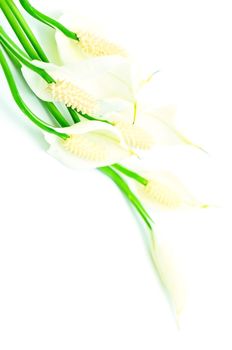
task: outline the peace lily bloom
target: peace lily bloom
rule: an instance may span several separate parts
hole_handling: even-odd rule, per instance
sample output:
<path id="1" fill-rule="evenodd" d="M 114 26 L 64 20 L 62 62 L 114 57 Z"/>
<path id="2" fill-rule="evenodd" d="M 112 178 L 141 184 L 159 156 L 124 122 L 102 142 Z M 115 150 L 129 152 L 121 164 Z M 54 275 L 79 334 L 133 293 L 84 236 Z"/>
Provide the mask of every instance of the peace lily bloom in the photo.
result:
<path id="1" fill-rule="evenodd" d="M 45 138 L 49 145 L 48 153 L 65 165 L 71 168 L 76 169 L 96 168 L 113 164 L 119 162 L 132 154 L 128 147 L 126 146 L 122 137 L 116 128 L 108 124 L 96 121 L 82 120 L 80 122 L 69 127 L 61 128 L 56 128 L 56 131 L 61 133 L 68 134 L 70 137 L 64 140 L 54 135 L 45 132 Z"/>
<path id="2" fill-rule="evenodd" d="M 110 57 L 104 57 L 88 59 L 78 62 L 74 65 L 58 66 L 54 64 L 46 63 L 39 61 L 32 61 L 32 64 L 42 69 L 46 72 L 53 78 L 55 82 L 49 83 L 34 71 L 25 66 L 22 67 L 22 72 L 26 81 L 36 95 L 43 100 L 57 102 L 61 102 L 74 109 L 85 114 L 95 115 L 99 115 L 109 110 L 109 106 L 114 106 L 123 101 L 132 99 L 133 94 L 127 84 L 118 77 L 125 76 L 129 66 L 127 62 L 120 58 L 115 56 Z"/>
<path id="3" fill-rule="evenodd" d="M 64 26 L 76 34 L 78 40 L 73 40 L 64 35 L 61 31 L 57 30 L 55 35 L 60 57 L 63 63 L 68 63 L 92 57 L 108 56 L 117 55 L 123 57 L 127 57 L 127 52 L 118 42 L 116 37 L 112 38 L 112 30 L 110 35 L 110 27 L 104 28 L 103 23 L 97 23 L 95 18 L 88 18 L 80 14 L 66 13 L 61 16 L 59 20 Z"/>
<path id="4" fill-rule="evenodd" d="M 142 176 L 147 179 L 147 183 L 144 185 L 138 183 L 136 184 L 138 196 L 146 203 L 151 206 L 153 206 L 157 209 L 174 209 L 186 207 L 206 207 L 195 199 L 191 193 L 183 184 L 178 178 L 171 173 L 167 171 L 157 171 L 153 171 L 141 172 Z"/>
<path id="5" fill-rule="evenodd" d="M 175 128 L 174 118 L 176 113 L 176 108 L 171 105 L 158 108 L 153 110 L 146 107 L 142 107 L 138 106 L 136 113 L 136 119 L 134 119 L 134 105 L 124 103 L 119 112 L 115 113 L 105 113 L 104 118 L 111 122 L 122 134 L 126 143 L 130 148 L 135 149 L 135 152 L 140 151 L 139 154 L 142 157 L 144 153 L 152 150 L 155 146 L 166 145 L 173 145 L 184 144 L 196 146 L 190 141 Z"/>

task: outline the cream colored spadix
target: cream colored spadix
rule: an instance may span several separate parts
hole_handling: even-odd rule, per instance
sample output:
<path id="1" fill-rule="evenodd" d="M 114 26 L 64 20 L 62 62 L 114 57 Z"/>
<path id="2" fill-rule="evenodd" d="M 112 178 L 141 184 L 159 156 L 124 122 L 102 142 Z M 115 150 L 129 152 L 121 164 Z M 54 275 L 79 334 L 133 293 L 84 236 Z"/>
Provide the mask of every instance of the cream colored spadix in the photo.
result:
<path id="1" fill-rule="evenodd" d="M 144 150 L 150 150 L 154 143 L 154 140 L 152 136 L 149 132 L 144 129 L 133 124 L 129 124 L 123 121 L 120 121 L 115 123 L 115 125 L 121 132 L 127 145 L 130 147 L 137 149 Z"/>
<path id="2" fill-rule="evenodd" d="M 82 120 L 81 122 L 66 128 L 57 128 L 57 131 L 68 134 L 70 137 L 65 140 L 59 138 L 59 137 L 49 134 L 45 134 L 45 137 L 50 146 L 47 152 L 65 165 L 75 169 L 88 168 L 95 168 L 112 164 L 119 162 L 126 158 L 131 156 L 131 152 L 126 146 L 122 137 L 118 130 L 109 124 L 95 121 Z"/>
<path id="3" fill-rule="evenodd" d="M 56 82 L 48 83 L 39 75 L 25 67 L 22 68 L 23 75 L 27 82 L 30 87 L 37 96 L 43 100 L 48 101 L 64 103 L 68 107 L 70 107 L 85 114 L 93 115 L 93 116 L 97 114 L 99 109 L 98 102 L 95 97 L 91 95 L 91 91 L 89 93 L 87 84 L 83 84 L 82 78 L 74 80 L 69 71 L 62 67 L 51 64 L 35 61 L 33 61 L 33 64 L 45 70 Z"/>
<path id="4" fill-rule="evenodd" d="M 97 102 L 94 98 L 85 91 L 76 86 L 72 83 L 66 80 L 58 80 L 54 83 L 49 84 L 48 89 L 51 93 L 52 97 L 54 101 L 64 103 L 68 107 L 75 109 L 80 112 L 93 116 L 97 114 L 98 107 Z"/>
<path id="5" fill-rule="evenodd" d="M 137 190 L 139 195 L 141 199 L 154 206 L 169 209 L 176 209 L 180 207 L 189 206 L 200 206 L 200 203 L 197 202 L 190 193 L 180 181 L 173 175 L 167 172 L 161 171 L 152 172 L 145 172 L 141 174 L 148 180 L 148 184 L 146 185 L 137 184 Z"/>
<path id="6" fill-rule="evenodd" d="M 85 53 L 88 55 L 95 57 L 102 56 L 117 55 L 122 56 L 126 56 L 125 52 L 121 47 L 114 43 L 107 40 L 99 35 L 99 36 L 94 33 L 90 31 L 87 31 L 77 27 L 76 32 L 79 38 L 79 42 L 76 43 L 83 51 Z"/>
<path id="7" fill-rule="evenodd" d="M 91 138 L 90 137 L 86 137 L 86 135 L 72 135 L 66 140 L 61 141 L 61 143 L 66 151 L 71 153 L 76 156 L 82 159 L 89 161 L 99 162 L 103 162 L 107 160 L 107 155 L 106 148 L 103 147 L 103 143 L 102 142 L 98 143 L 98 137 L 96 134 L 92 133 Z"/>
<path id="8" fill-rule="evenodd" d="M 131 120 L 128 120 L 128 116 L 125 112 L 121 112 L 123 113 L 120 113 L 108 115 L 108 120 L 110 120 L 121 133 L 125 141 L 125 142 L 129 147 L 142 150 L 150 150 L 154 143 L 153 135 L 149 133 L 149 131 L 139 126 Z"/>

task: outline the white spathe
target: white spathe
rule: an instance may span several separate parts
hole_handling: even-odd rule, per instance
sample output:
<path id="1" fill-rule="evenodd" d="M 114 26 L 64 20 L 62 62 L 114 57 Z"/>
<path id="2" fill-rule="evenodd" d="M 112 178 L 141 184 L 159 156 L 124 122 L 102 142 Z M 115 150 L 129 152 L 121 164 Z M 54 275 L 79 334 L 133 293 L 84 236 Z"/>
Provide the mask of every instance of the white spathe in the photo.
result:
<path id="1" fill-rule="evenodd" d="M 154 207 L 157 209 L 175 209 L 187 207 L 200 207 L 203 205 L 193 197 L 190 191 L 175 175 L 170 172 L 162 170 L 156 170 L 151 171 L 141 171 L 142 176 L 148 180 L 148 184 L 144 186 L 145 185 L 140 184 L 136 184 L 136 189 L 139 196 L 141 200 L 152 207 Z"/>
<path id="2" fill-rule="evenodd" d="M 32 61 L 33 64 L 49 73 L 55 81 L 64 81 L 69 83 L 88 94 L 98 101 L 101 106 L 108 99 L 116 100 L 119 99 L 134 102 L 138 84 L 133 80 L 136 75 L 132 74 L 132 67 L 129 60 L 123 58 L 118 56 L 108 56 L 106 57 L 101 57 L 91 58 L 63 66 L 59 66 L 54 64 L 37 61 Z M 23 65 L 22 72 L 26 81 L 36 95 L 40 98 L 47 101 L 55 101 L 51 93 L 48 88 L 49 84 L 38 74 L 24 66 Z"/>
<path id="3" fill-rule="evenodd" d="M 131 152 L 125 144 L 122 137 L 116 128 L 106 123 L 95 121 L 82 120 L 82 121 L 69 127 L 55 129 L 59 132 L 65 133 L 70 136 L 66 141 L 52 134 L 45 133 L 45 138 L 49 145 L 48 153 L 65 165 L 74 169 L 85 169 L 96 168 L 113 164 L 121 161 L 126 158 L 131 156 Z"/>
<path id="4" fill-rule="evenodd" d="M 175 106 L 169 105 L 154 109 L 144 106 L 140 104 L 136 105 L 124 102 L 121 106 L 121 112 L 105 113 L 104 118 L 112 122 L 120 131 L 129 147 L 131 147 L 141 151 L 147 151 L 151 150 L 156 146 L 179 145 L 184 144 L 196 146 L 184 136 L 176 129 L 174 119 L 176 112 Z M 142 157 L 145 154 L 141 153 Z"/>
<path id="5" fill-rule="evenodd" d="M 185 282 L 181 273 L 181 269 L 179 267 L 177 263 L 177 259 L 175 259 L 168 246 L 164 240 L 159 237 L 155 237 L 154 243 L 152 249 L 151 255 L 154 265 L 159 277 L 162 284 L 165 289 L 170 300 L 172 306 L 175 313 L 177 323 L 179 324 L 179 318 L 185 307 L 187 294 Z"/>

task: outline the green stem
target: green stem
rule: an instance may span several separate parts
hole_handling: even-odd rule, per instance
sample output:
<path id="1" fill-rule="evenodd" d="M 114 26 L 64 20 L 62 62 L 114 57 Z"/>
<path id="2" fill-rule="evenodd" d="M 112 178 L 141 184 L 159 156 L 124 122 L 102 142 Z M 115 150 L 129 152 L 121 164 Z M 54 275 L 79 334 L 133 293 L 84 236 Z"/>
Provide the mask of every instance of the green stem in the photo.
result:
<path id="1" fill-rule="evenodd" d="M 25 20 L 16 6 L 13 0 L 0 0 L 0 7 L 4 13 L 8 21 L 22 45 L 31 59 L 41 60 L 45 62 L 49 62 L 48 58 Z M 61 138 L 67 139 L 70 135 L 58 132 L 49 125 L 36 116 L 27 106 L 22 99 L 20 95 L 11 72 L 4 55 L 0 49 L 0 62 L 7 80 L 13 97 L 18 106 L 29 119 L 40 128 Z M 140 202 L 120 175 L 110 167 L 102 167 L 99 170 L 109 177 L 115 182 L 134 207 L 147 226 L 152 236 L 152 220 Z M 16 62 L 21 62 L 44 78 L 49 83 L 54 82 L 53 78 L 49 76 L 46 71 L 32 64 L 23 51 L 19 49 L 9 37 L 2 30 L 1 42 L 4 47 L 12 58 L 16 58 Z M 69 30 L 57 21 L 43 14 L 31 6 L 27 0 L 20 0 L 21 4 L 27 12 L 40 21 L 51 27 L 59 30 L 68 37 L 74 40 L 79 41 L 77 34 Z M 43 102 L 49 111 L 62 126 L 68 126 L 69 124 L 63 117 L 55 105 L 49 102 Z M 147 181 L 139 175 L 115 163 L 114 168 L 126 175 L 131 177 L 145 185 Z M 74 110 L 68 108 L 70 114 L 74 122 L 80 122 L 79 114 Z M 91 120 L 97 120 L 87 114 L 82 116 Z M 111 123 L 106 120 L 99 120 L 101 121 Z"/>
<path id="2" fill-rule="evenodd" d="M 12 53 L 10 50 L 5 47 L 4 46 L 5 51 L 13 64 L 16 68 L 17 69 L 20 71 L 21 71 L 22 65 L 18 60 Z"/>
<path id="3" fill-rule="evenodd" d="M 105 119 L 96 118 L 91 116 L 87 114 L 83 114 L 82 112 L 78 112 L 82 117 L 92 121 L 97 121 L 106 123 L 111 125 L 115 125 L 109 121 Z"/>
<path id="4" fill-rule="evenodd" d="M 7 41 L 3 33 L 1 31 L 1 26 L 0 28 L 0 43 L 9 50 L 10 50 L 13 55 L 23 64 L 27 67 L 41 76 L 48 84 L 52 83 L 56 82 L 55 81 L 45 70 L 38 67 L 32 63 L 30 59 L 29 59 L 24 55 L 21 54 L 20 50 L 17 50 L 17 46 L 16 45 L 12 46 L 10 42 Z"/>
<path id="5" fill-rule="evenodd" d="M 129 187 L 122 177 L 110 167 L 103 167 L 99 168 L 99 170 L 112 179 L 117 185 L 132 204 L 137 211 L 140 215 L 149 229 L 151 232 L 152 230 L 152 220 L 147 212 L 138 199 L 130 189 Z"/>
<path id="6" fill-rule="evenodd" d="M 18 90 L 14 79 L 6 59 L 0 47 L 0 62 L 8 83 L 10 89 L 13 97 L 16 103 L 23 113 L 36 125 L 45 131 L 55 135 L 63 139 L 68 139 L 69 135 L 62 133 L 57 132 L 56 130 L 51 127 L 48 123 L 46 123 L 36 116 L 28 107 L 24 102 L 21 97 Z"/>
<path id="7" fill-rule="evenodd" d="M 80 121 L 80 119 L 77 111 L 76 111 L 70 107 L 67 107 L 70 114 L 74 122 L 75 123 L 81 122 Z"/>
<path id="8" fill-rule="evenodd" d="M 79 39 L 76 33 L 73 32 L 66 28 L 66 27 L 56 20 L 46 15 L 39 11 L 30 4 L 29 1 L 25 0 L 19 0 L 20 3 L 25 10 L 32 16 L 36 19 L 45 24 L 51 27 L 51 28 L 60 30 L 63 34 L 71 39 L 79 41 Z"/>
<path id="9" fill-rule="evenodd" d="M 23 57 L 28 58 L 28 55 L 16 44 L 15 43 L 8 35 L 5 31 L 1 25 L 0 27 L 0 31 L 1 35 L 3 35 L 5 39 L 6 41 L 7 39 L 7 42 L 19 52 L 21 56 L 25 56 Z"/>
<path id="10" fill-rule="evenodd" d="M 41 102 L 48 111 L 50 114 L 61 127 L 66 127 L 70 126 L 68 122 L 63 116 L 56 106 L 53 103 L 41 100 Z M 20 62 L 11 51 L 10 49 L 5 46 L 4 47 L 6 52 L 9 57 L 18 70 L 21 71 L 22 65 Z M 3 33 L 5 37 L 9 41 L 11 45 L 15 47 L 20 53 L 26 57 L 27 57 L 24 52 L 17 47 L 14 43 L 8 36 L 4 31 L 2 27 L 0 25 L 0 36 L 2 32 Z"/>
<path id="11" fill-rule="evenodd" d="M 8 2 L 5 0 L 1 0 L 0 5 L 8 21 L 30 58 L 40 60 L 40 55 L 43 50 L 39 43 L 27 24 L 27 23 L 17 8 L 13 1 L 8 0 Z M 60 125 L 60 126 L 65 127 L 69 126 L 69 122 L 64 118 L 62 114 L 55 105 L 54 103 L 48 102 L 43 102 L 43 103 L 50 113 Z M 3 30 L 1 30 L 2 34 L 5 35 L 5 38 L 12 47 L 17 48 L 18 53 L 19 53 L 23 56 L 27 57 L 23 51 L 19 49 L 17 45 L 9 38 Z M 51 77 L 47 74 L 42 73 L 44 77 L 48 78 L 48 82 Z M 27 35 L 29 35 L 29 39 L 25 34 L 22 28 L 25 30 Z M 14 7 L 14 14 L 10 9 Z M 43 51 L 43 56 L 45 60 L 45 54 Z M 17 11 L 17 19 L 15 15 Z M 48 62 L 47 58 L 45 61 Z M 11 6 L 11 8 L 8 7 Z"/>
<path id="12" fill-rule="evenodd" d="M 44 51 L 30 28 L 22 15 L 15 4 L 14 5 L 14 1 L 8 0 L 6 0 L 12 12 L 23 30 L 30 42 L 33 47 L 42 61 L 46 62 L 50 62 L 49 61 Z"/>
<path id="13" fill-rule="evenodd" d="M 62 127 L 69 127 L 70 125 L 70 123 L 65 119 L 63 115 L 59 110 L 54 104 L 54 103 L 46 101 L 40 100 L 44 106 L 60 125 Z"/>
<path id="14" fill-rule="evenodd" d="M 114 167 L 114 168 L 122 173 L 127 176 L 134 179 L 135 180 L 145 186 L 148 184 L 148 180 L 145 178 L 141 176 L 135 172 L 119 164 L 115 164 L 111 166 Z"/>
<path id="15" fill-rule="evenodd" d="M 0 4 L 0 8 L 1 8 L 4 14 L 12 28 L 22 45 L 26 51 L 32 59 L 40 59 L 37 53 L 33 47 L 31 45 L 24 33 L 22 29 L 14 15 L 11 11 L 6 0 L 1 0 Z"/>
<path id="16" fill-rule="evenodd" d="M 7 51 L 9 51 L 23 64 L 38 74 L 49 84 L 55 82 L 55 81 L 45 70 L 38 67 L 31 62 L 31 60 L 24 55 L 22 55 L 20 49 L 18 50 L 17 44 L 11 45 L 11 42 L 8 42 L 7 38 L 2 31 L 0 25 L 0 42 L 4 47 Z M 47 106 L 50 112 L 57 120 L 62 126 L 69 126 L 69 124 L 59 111 L 55 106 L 55 105 L 51 103 L 47 103 Z M 68 110 L 71 115 L 74 122 L 76 123 L 80 121 L 76 111 L 70 108 L 68 108 Z"/>

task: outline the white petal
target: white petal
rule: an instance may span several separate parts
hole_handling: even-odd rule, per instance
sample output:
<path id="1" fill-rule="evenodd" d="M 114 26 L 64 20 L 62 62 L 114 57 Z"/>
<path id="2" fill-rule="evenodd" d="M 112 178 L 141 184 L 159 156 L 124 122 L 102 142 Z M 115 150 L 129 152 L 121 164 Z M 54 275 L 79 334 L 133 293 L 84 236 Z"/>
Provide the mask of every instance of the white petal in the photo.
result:
<path id="1" fill-rule="evenodd" d="M 128 145 L 142 150 L 148 150 L 154 148 L 155 146 L 183 144 L 184 143 L 190 144 L 190 142 L 182 135 L 177 131 L 173 125 L 173 121 L 169 122 L 175 114 L 175 109 L 171 106 L 165 106 L 151 112 L 148 112 L 140 108 L 135 109 L 135 105 L 131 104 L 124 104 L 124 110 L 123 108 L 123 104 L 121 104 L 121 111 L 119 108 L 116 114 L 109 112 L 105 114 L 105 118 L 116 123 L 116 125 L 124 135 L 125 139 L 129 142 Z"/>
<path id="2" fill-rule="evenodd" d="M 131 62 L 127 59 L 117 56 L 108 56 L 106 57 L 89 58 L 83 61 L 77 62 L 74 64 L 65 65 L 66 69 L 75 81 L 80 83 L 83 88 L 93 95 L 100 99 L 112 98 L 125 99 L 130 101 L 134 101 L 134 92 L 131 68 Z"/>
<path id="3" fill-rule="evenodd" d="M 166 106 L 153 111 L 149 109 L 146 115 L 150 118 L 147 120 L 150 120 L 154 126 L 153 125 L 153 130 L 156 130 L 157 140 L 160 140 L 158 144 L 175 145 L 179 145 L 183 144 L 191 146 L 205 153 L 208 153 L 201 146 L 188 139 L 185 135 L 180 132 L 175 124 L 175 114 L 176 110 L 174 106 L 170 105 L 171 106 Z"/>
<path id="4" fill-rule="evenodd" d="M 138 108 L 137 122 L 144 128 L 149 130 L 153 134 L 155 145 L 178 145 L 185 144 L 198 147 L 183 135 L 177 128 L 175 124 L 176 107 L 172 105 L 166 105 L 156 109 L 152 109 L 148 106 L 140 109 Z"/>
<path id="5" fill-rule="evenodd" d="M 24 78 L 32 90 L 39 98 L 45 101 L 51 101 L 55 102 L 52 97 L 51 93 L 48 88 L 49 84 L 37 73 L 33 71 L 25 66 L 23 66 L 22 69 L 22 73 L 24 77 Z M 64 67 L 61 67 L 54 64 L 42 62 L 41 61 L 33 60 L 32 63 L 36 66 L 42 69 L 48 73 L 54 80 L 61 79 L 59 80 L 64 80 L 69 79 L 69 74 Z"/>
<path id="6" fill-rule="evenodd" d="M 177 271 L 175 258 L 173 259 L 172 255 L 167 246 L 160 242 L 160 239 L 155 239 L 152 254 L 153 261 L 160 279 L 163 285 L 167 292 L 174 309 L 177 318 L 177 322 L 180 315 L 184 308 L 186 299 L 186 288 L 183 281 L 182 277 L 179 271 Z"/>
<path id="7" fill-rule="evenodd" d="M 137 120 L 144 128 L 150 130 L 153 136 L 155 145 L 176 145 L 184 143 L 189 143 L 185 137 L 175 128 L 174 123 L 175 109 L 171 106 L 164 106 L 150 112 L 145 111 L 141 113 L 141 118 L 138 112 Z"/>
<path id="8" fill-rule="evenodd" d="M 66 37 L 63 33 L 58 30 L 57 30 L 55 34 L 56 44 L 57 42 L 57 47 L 61 61 L 64 64 L 68 64 L 76 62 L 88 58 L 88 54 L 87 56 L 79 47 L 77 42 L 76 41 Z M 63 16 L 58 20 L 61 22 L 65 25 L 65 16 Z M 72 31 L 74 27 L 73 25 L 68 25 L 68 26 Z"/>
<path id="9" fill-rule="evenodd" d="M 102 57 L 84 60 L 76 63 L 75 65 L 71 64 L 64 66 L 59 66 L 52 64 L 37 61 L 33 61 L 34 64 L 43 69 L 52 76 L 53 79 L 67 81 L 71 83 L 75 86 L 89 94 L 101 102 L 106 99 L 110 100 L 119 99 L 133 100 L 134 96 L 131 83 L 130 68 L 130 62 L 124 58 L 113 56 L 108 57 Z M 22 67 L 22 72 L 26 81 L 36 95 L 42 99 L 48 101 L 54 101 L 48 87 L 48 83 L 36 73 L 26 67 Z"/>
<path id="10" fill-rule="evenodd" d="M 31 89 L 39 98 L 45 101 L 51 101 L 53 100 L 51 94 L 48 89 L 49 84 L 38 74 L 28 68 L 24 66 L 22 68 L 22 73 L 24 78 Z"/>
<path id="11" fill-rule="evenodd" d="M 175 126 L 176 106 L 172 105 L 167 105 L 157 109 L 153 109 L 153 110 L 148 106 L 144 106 L 143 108 L 144 112 L 152 115 L 153 117 L 169 127 L 171 127 L 169 126 L 175 127 Z"/>
<path id="12" fill-rule="evenodd" d="M 45 134 L 45 138 L 50 145 L 48 153 L 65 165 L 74 169 L 89 168 L 95 168 L 116 163 L 130 156 L 131 154 L 130 150 L 126 147 L 120 134 L 113 126 L 100 122 L 84 120 L 79 123 L 67 128 L 59 128 L 56 130 L 68 134 L 72 137 L 66 141 L 64 141 L 51 134 Z"/>
<path id="13" fill-rule="evenodd" d="M 150 106 L 154 109 L 159 108 L 160 105 L 165 105 L 171 102 L 172 104 L 175 100 L 173 102 L 173 91 L 175 88 L 169 78 L 163 73 L 162 74 L 158 72 L 154 72 L 150 76 L 151 78 L 146 79 L 142 81 L 142 84 L 140 84 L 140 88 L 137 93 L 137 97 L 138 103 L 142 106 L 146 105 Z"/>

